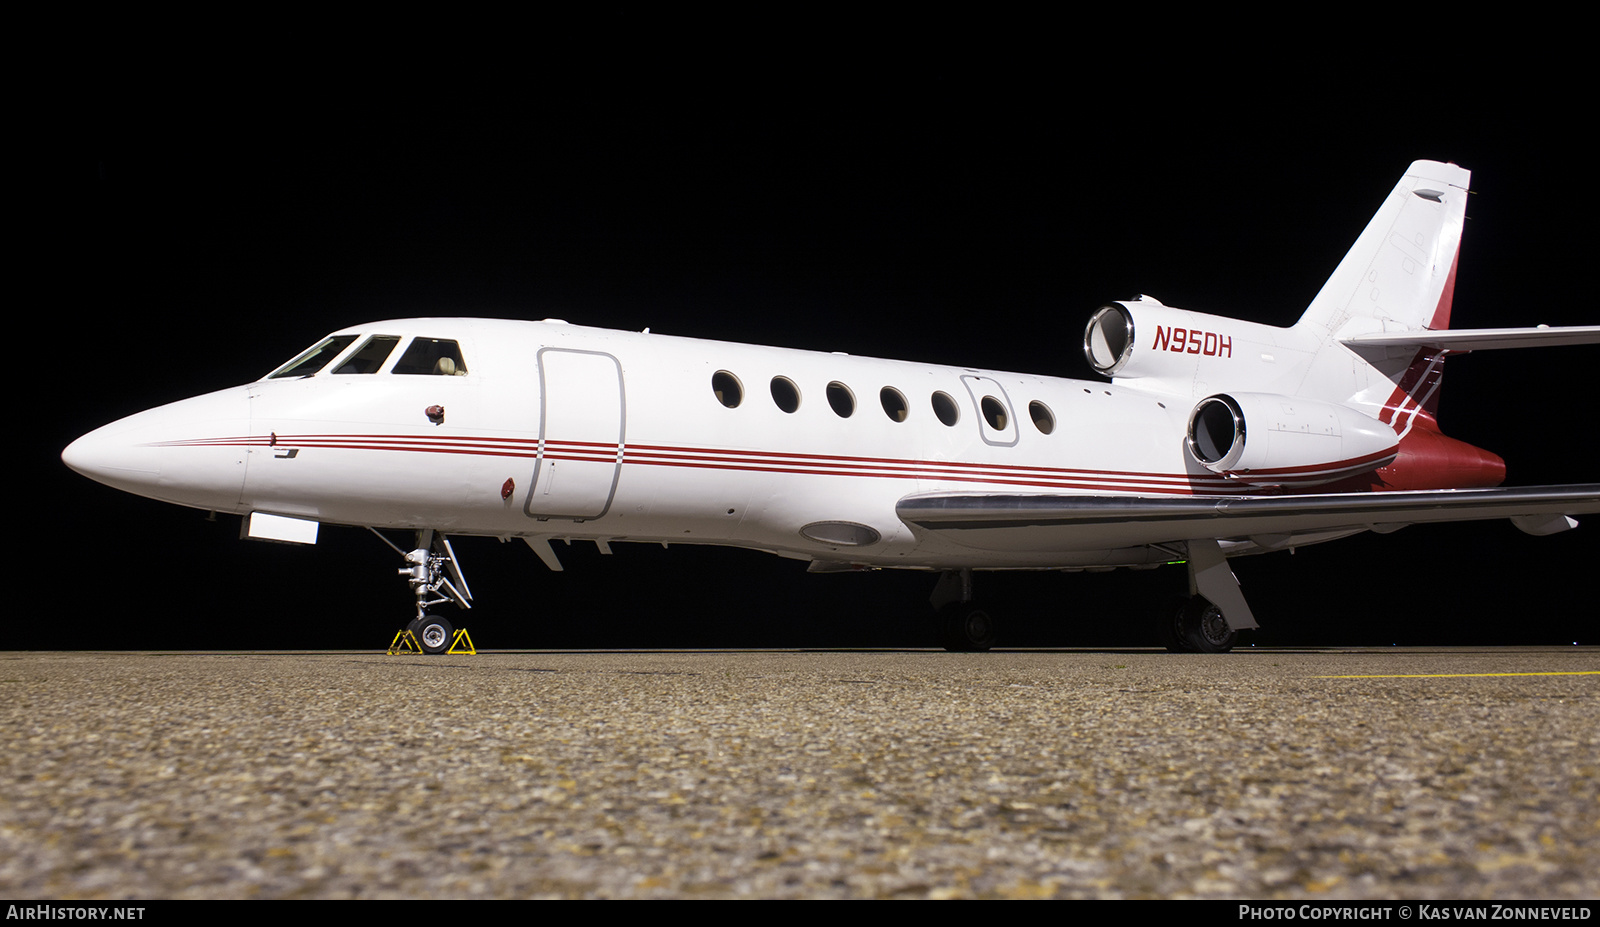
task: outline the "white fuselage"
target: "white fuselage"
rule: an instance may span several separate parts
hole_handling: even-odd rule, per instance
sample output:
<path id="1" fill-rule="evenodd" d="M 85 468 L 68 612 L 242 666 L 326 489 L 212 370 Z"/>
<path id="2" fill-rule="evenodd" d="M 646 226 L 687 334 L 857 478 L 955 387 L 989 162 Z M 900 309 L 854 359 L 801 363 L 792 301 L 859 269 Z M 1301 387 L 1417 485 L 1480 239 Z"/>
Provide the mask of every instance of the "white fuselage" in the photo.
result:
<path id="1" fill-rule="evenodd" d="M 1133 527 L 1076 533 L 1049 551 L 979 549 L 917 532 L 896 516 L 896 502 L 911 494 L 943 491 L 1182 495 L 1238 494 L 1239 486 L 1197 464 L 1183 449 L 1191 399 L 1093 382 L 599 329 L 559 323 L 473 319 L 415 319 L 364 324 L 347 332 L 455 340 L 467 371 L 457 376 L 391 374 L 394 358 L 371 374 L 332 373 L 338 362 L 311 376 L 270 378 L 140 413 L 86 435 L 64 455 L 73 466 L 119 488 L 179 504 L 234 513 L 266 512 L 329 523 L 493 536 L 726 544 L 830 563 L 916 568 L 1031 568 L 1155 563 L 1172 557 Z"/>

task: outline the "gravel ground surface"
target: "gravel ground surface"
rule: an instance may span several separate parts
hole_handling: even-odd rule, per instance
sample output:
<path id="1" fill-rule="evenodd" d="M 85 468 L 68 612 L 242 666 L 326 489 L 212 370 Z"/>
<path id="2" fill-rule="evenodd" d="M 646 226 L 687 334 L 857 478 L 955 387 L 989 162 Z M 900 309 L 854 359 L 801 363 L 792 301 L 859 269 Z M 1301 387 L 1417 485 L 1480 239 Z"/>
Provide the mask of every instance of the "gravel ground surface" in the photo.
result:
<path id="1" fill-rule="evenodd" d="M 4 791 L 0 796 L 0 896 L 18 899 L 332 897 L 816 897 L 1595 898 L 1600 885 L 1600 649 L 1322 651 L 1253 650 L 1217 657 L 1137 651 L 492 653 L 428 658 L 349 653 L 0 653 Z"/>

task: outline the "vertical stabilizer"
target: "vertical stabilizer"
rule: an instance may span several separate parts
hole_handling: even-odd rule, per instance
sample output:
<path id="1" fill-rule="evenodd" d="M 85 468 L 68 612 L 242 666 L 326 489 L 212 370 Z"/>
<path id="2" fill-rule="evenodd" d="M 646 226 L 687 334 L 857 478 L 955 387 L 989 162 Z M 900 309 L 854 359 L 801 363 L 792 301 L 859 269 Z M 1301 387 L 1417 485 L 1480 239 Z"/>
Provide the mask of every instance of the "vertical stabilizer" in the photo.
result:
<path id="1" fill-rule="evenodd" d="M 1443 330 L 1449 327 L 1470 172 L 1452 164 L 1417 160 L 1409 168 L 1294 327 L 1299 337 L 1316 348 L 1298 395 L 1343 403 L 1389 426 L 1398 436 L 1400 453 L 1392 463 L 1339 487 L 1345 490 L 1494 486 L 1504 479 L 1504 463 L 1497 455 L 1447 437 L 1439 431 L 1436 412 L 1447 348 L 1410 339 L 1395 339 L 1393 343 L 1345 341 L 1360 336 Z"/>
<path id="2" fill-rule="evenodd" d="M 1409 331 L 1447 328 L 1470 172 L 1451 163 L 1414 161 L 1304 313 L 1296 328 L 1311 329 L 1325 338 L 1372 331 Z"/>
<path id="3" fill-rule="evenodd" d="M 1403 432 L 1420 413 L 1432 424 L 1445 352 L 1404 347 L 1354 351 L 1340 343 L 1340 339 L 1362 334 L 1448 329 L 1470 172 L 1453 164 L 1418 160 L 1410 166 L 1296 324 L 1294 331 L 1316 351 L 1298 394 L 1349 404 Z M 1409 409 L 1407 422 L 1395 422 L 1396 413 Z"/>

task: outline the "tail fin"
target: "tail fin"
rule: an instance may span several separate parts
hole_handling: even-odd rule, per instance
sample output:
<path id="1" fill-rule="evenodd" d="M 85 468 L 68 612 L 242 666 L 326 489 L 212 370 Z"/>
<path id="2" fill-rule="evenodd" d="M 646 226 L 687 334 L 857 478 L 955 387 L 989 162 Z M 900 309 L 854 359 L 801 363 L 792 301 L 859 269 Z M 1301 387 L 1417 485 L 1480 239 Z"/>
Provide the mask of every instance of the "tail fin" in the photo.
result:
<path id="1" fill-rule="evenodd" d="M 1414 161 L 1294 327 L 1313 331 L 1325 338 L 1368 332 L 1434 330 L 1448 327 L 1470 172 L 1450 163 Z"/>
<path id="2" fill-rule="evenodd" d="M 1351 339 L 1446 329 L 1449 323 L 1470 172 L 1452 164 L 1418 160 L 1409 167 L 1292 330 L 1316 352 L 1299 394 L 1352 405 L 1393 426 L 1402 435 L 1417 423 L 1436 429 L 1434 418 L 1445 350 L 1420 348 L 1414 344 L 1362 347 L 1357 351 L 1361 362 L 1350 364 Z"/>
<path id="3" fill-rule="evenodd" d="M 1352 405 L 1393 428 L 1400 440 L 1400 454 L 1391 464 L 1351 481 L 1350 489 L 1396 489 L 1496 485 L 1504 478 L 1504 463 L 1497 455 L 1441 435 L 1435 416 L 1446 346 L 1425 343 L 1423 333 L 1448 329 L 1470 172 L 1452 164 L 1417 160 L 1409 168 L 1293 328 L 1302 339 L 1317 346 L 1302 393 Z"/>

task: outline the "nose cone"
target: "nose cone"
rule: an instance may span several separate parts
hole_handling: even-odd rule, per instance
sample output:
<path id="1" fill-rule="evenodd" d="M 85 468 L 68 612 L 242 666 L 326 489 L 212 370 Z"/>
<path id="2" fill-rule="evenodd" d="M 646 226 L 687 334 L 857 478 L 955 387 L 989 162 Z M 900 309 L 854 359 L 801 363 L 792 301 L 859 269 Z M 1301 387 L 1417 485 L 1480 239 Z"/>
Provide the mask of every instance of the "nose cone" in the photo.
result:
<path id="1" fill-rule="evenodd" d="M 62 451 L 62 461 L 78 473 L 112 487 L 146 497 L 207 509 L 231 510 L 238 506 L 243 486 L 249 439 L 249 396 L 243 387 L 185 400 L 132 415 L 85 434 Z"/>
<path id="2" fill-rule="evenodd" d="M 64 463 L 75 471 L 96 481 L 122 489 L 138 492 L 131 486 L 153 484 L 158 480 L 160 471 L 160 448 L 130 441 L 126 434 L 128 424 L 135 416 L 102 427 L 80 437 L 64 449 L 61 456 Z"/>

